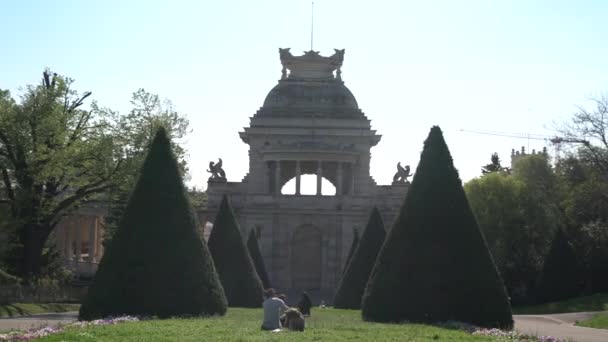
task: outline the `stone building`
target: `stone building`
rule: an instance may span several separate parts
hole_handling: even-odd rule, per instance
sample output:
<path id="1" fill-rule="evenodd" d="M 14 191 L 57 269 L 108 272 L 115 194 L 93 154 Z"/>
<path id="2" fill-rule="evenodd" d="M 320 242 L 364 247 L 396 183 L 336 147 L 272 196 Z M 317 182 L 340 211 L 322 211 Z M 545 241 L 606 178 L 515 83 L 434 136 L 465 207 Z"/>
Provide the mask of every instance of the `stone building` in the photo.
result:
<path id="1" fill-rule="evenodd" d="M 523 158 L 526 156 L 533 155 L 540 155 L 546 158 L 550 158 L 546 147 L 543 147 L 542 151 L 538 151 L 538 152 L 534 149 L 533 148 L 531 153 L 527 153 L 524 146 L 522 146 L 520 151 L 516 151 L 515 149 L 512 149 L 511 154 L 511 169 L 514 169 L 515 165 Z"/>
<path id="2" fill-rule="evenodd" d="M 107 210 L 97 204 L 99 203 L 92 202 L 80 208 L 73 214 L 64 218 L 57 226 L 52 233 L 49 239 L 57 248 L 63 260 L 64 265 L 74 273 L 75 278 L 86 279 L 91 279 L 97 270 L 97 266 L 103 255 L 103 218 Z"/>
<path id="3" fill-rule="evenodd" d="M 208 208 L 198 213 L 202 222 L 213 222 L 223 194 L 228 196 L 235 211 L 244 237 L 253 229 L 256 233 L 268 273 L 274 287 L 290 292 L 306 290 L 329 300 L 339 280 L 355 229 L 362 231 L 373 207 L 378 206 L 388 228 L 392 223 L 407 191 L 409 167 L 401 168 L 392 185 L 378 185 L 370 175 L 370 149 L 382 139 L 371 127 L 370 122 L 359 107 L 355 98 L 342 81 L 341 72 L 344 50 L 336 50 L 334 55 L 325 58 L 314 51 L 305 52 L 303 56 L 293 56 L 288 49 L 280 49 L 280 59 L 283 66 L 281 80 L 268 94 L 261 108 L 251 117 L 249 126 L 239 133 L 243 142 L 249 145 L 249 172 L 240 183 L 227 181 L 220 166 L 210 162 L 211 171 L 215 172 L 208 182 Z M 301 178 L 305 175 L 316 177 L 316 194 L 304 195 L 301 186 Z M 295 182 L 294 194 L 287 194 L 284 188 L 288 181 Z M 327 195 L 323 188 L 326 184 L 335 188 L 335 195 Z"/>

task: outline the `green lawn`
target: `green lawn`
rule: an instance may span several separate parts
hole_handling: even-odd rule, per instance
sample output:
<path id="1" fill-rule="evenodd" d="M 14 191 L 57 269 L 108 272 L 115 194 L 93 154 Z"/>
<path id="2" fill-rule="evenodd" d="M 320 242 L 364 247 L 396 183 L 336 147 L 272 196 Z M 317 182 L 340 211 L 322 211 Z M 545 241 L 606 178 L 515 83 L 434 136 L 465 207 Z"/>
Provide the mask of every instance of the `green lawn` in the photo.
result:
<path id="1" fill-rule="evenodd" d="M 593 328 L 604 329 L 608 329 L 608 314 L 604 313 L 600 313 L 595 315 L 590 319 L 585 321 L 579 322 L 575 325 L 580 326 L 589 327 Z"/>
<path id="2" fill-rule="evenodd" d="M 63 333 L 49 336 L 39 341 L 203 341 L 396 341 L 496 341 L 489 337 L 473 336 L 465 332 L 415 324 L 384 324 L 363 322 L 360 317 L 360 311 L 331 309 L 320 309 L 313 311 L 312 316 L 306 322 L 306 332 L 297 332 L 283 331 L 276 333 L 260 330 L 262 309 L 252 309 L 230 308 L 228 314 L 223 317 L 180 319 L 150 320 L 102 326 L 92 326 L 84 328 L 72 328 Z"/>
<path id="3" fill-rule="evenodd" d="M 557 302 L 548 303 L 540 305 L 525 307 L 513 307 L 513 314 L 541 314 L 564 313 L 571 312 L 594 311 L 599 311 L 608 310 L 608 293 L 602 293 L 589 296 L 575 298 Z"/>
<path id="4" fill-rule="evenodd" d="M 46 313 L 65 312 L 72 311 L 78 311 L 80 304 L 47 303 L 46 304 L 30 303 L 17 303 L 11 304 L 0 305 L 0 317 L 7 317 L 27 315 Z"/>

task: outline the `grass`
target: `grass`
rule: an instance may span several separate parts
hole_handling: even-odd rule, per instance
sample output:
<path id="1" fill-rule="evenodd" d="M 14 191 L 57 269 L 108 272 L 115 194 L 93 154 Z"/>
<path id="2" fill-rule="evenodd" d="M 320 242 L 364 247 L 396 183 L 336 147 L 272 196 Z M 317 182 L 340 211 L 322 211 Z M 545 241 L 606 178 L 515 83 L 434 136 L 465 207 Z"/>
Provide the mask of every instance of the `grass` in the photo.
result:
<path id="1" fill-rule="evenodd" d="M 579 322 L 575 325 L 580 326 L 593 328 L 604 329 L 608 329 L 608 314 L 606 313 L 601 313 L 594 315 L 591 319 L 584 321 Z"/>
<path id="2" fill-rule="evenodd" d="M 388 341 L 492 341 L 496 339 L 485 336 L 474 336 L 462 331 L 417 324 L 386 324 L 362 322 L 359 310 L 320 309 L 313 311 L 311 317 L 306 320 L 306 330 L 302 332 L 283 331 L 276 333 L 260 330 L 262 315 L 262 309 L 230 308 L 226 316 L 221 317 L 156 320 L 149 320 L 102 326 L 91 326 L 83 328 L 70 328 L 65 332 L 43 338 L 39 341 L 194 341 Z"/>
<path id="3" fill-rule="evenodd" d="M 0 317 L 5 317 L 24 316 L 36 314 L 47 313 L 53 313 L 73 311 L 78 311 L 80 304 L 49 303 L 42 304 L 36 303 L 15 303 L 13 304 L 8 304 L 0 305 Z"/>
<path id="4" fill-rule="evenodd" d="M 599 293 L 590 296 L 580 297 L 570 299 L 557 302 L 546 303 L 539 305 L 524 307 L 513 307 L 513 314 L 542 314 L 565 313 L 572 312 L 595 311 L 601 311 L 608 310 L 608 293 Z"/>

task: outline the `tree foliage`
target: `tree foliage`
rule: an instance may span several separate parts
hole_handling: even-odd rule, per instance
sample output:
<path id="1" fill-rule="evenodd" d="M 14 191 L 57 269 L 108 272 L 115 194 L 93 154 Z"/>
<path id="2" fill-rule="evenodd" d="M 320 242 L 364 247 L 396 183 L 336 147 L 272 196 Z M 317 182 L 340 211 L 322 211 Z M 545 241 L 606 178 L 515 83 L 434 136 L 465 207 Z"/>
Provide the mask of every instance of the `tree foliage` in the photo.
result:
<path id="1" fill-rule="evenodd" d="M 157 123 L 158 112 L 154 113 L 154 97 L 141 90 L 137 92 L 134 101 L 135 110 L 125 117 L 111 110 L 101 109 L 94 101 L 90 109 L 84 109 L 84 104 L 92 92 L 80 94 L 72 88 L 73 80 L 47 71 L 43 74 L 42 84 L 27 87 L 19 102 L 13 99 L 8 91 L 0 89 L 0 172 L 2 179 L 2 196 L 9 208 L 10 220 L 15 227 L 15 245 L 7 264 L 10 271 L 26 279 L 42 272 L 45 259 L 49 261 L 51 251 L 46 244 L 50 234 L 60 221 L 84 203 L 102 200 L 112 202 L 114 195 L 121 185 L 133 183 L 142 160 L 143 152 Z M 183 132 L 188 121 L 177 119 L 180 124 L 166 126 L 177 129 L 170 132 Z M 180 116 L 173 111 L 167 114 L 174 120 Z"/>
<path id="2" fill-rule="evenodd" d="M 514 304 L 521 304 L 533 301 L 533 290 L 550 242 L 548 236 L 552 236 L 560 215 L 555 209 L 555 199 L 551 198 L 554 192 L 552 183 L 542 178 L 547 176 L 546 169 L 546 161 L 539 159 L 535 154 L 519 160 L 514 169 L 513 177 L 504 172 L 488 174 L 470 181 L 465 186 L 467 197 L 499 270 Z M 535 170 L 534 166 L 542 170 Z"/>
<path id="3" fill-rule="evenodd" d="M 159 129 L 152 143 L 132 195 L 111 246 L 107 248 L 101 261 L 94 281 L 80 310 L 80 318 L 88 320 L 98 318 L 125 314 L 166 317 L 181 315 L 202 315 L 225 314 L 227 305 L 225 296 L 208 249 L 197 235 L 195 220 L 182 180 L 176 159 L 172 153 L 169 139 L 164 129 Z"/>
<path id="4" fill-rule="evenodd" d="M 579 267 L 575 253 L 567 237 L 561 229 L 557 229 L 548 254 L 545 260 L 539 282 L 537 298 L 541 302 L 552 302 L 574 297 L 580 294 L 582 289 L 582 279 L 581 268 Z"/>
<path id="5" fill-rule="evenodd" d="M 486 165 L 482 167 L 482 171 L 481 169 L 482 174 L 487 174 L 489 173 L 503 171 L 504 169 L 501 165 L 499 157 L 497 153 L 493 153 L 491 156 L 491 163 Z"/>
<path id="6" fill-rule="evenodd" d="M 228 300 L 229 305 L 233 307 L 260 307 L 263 299 L 263 290 L 261 282 L 249 253 L 241 235 L 238 223 L 235 217 L 226 195 L 224 195 L 208 241 L 208 245 Z"/>
<path id="7" fill-rule="evenodd" d="M 365 320 L 398 322 L 406 320 L 414 322 L 441 322 L 449 320 L 462 321 L 482 326 L 510 328 L 513 324 L 510 305 L 502 280 L 494 263 L 469 205 L 440 128 L 435 125 L 426 140 L 416 172 L 398 217 L 388 235 L 378 257 L 366 288 L 362 303 L 362 313 Z"/>
<path id="8" fill-rule="evenodd" d="M 590 110 L 581 106 L 579 106 L 570 123 L 564 124 L 559 130 L 563 137 L 554 139 L 554 143 L 563 144 L 577 148 L 579 156 L 583 161 L 591 164 L 600 176 L 606 181 L 608 181 L 608 96 L 605 95 L 591 99 L 596 107 Z"/>
<path id="9" fill-rule="evenodd" d="M 361 305 L 361 300 L 377 256 L 384 242 L 386 235 L 384 224 L 376 206 L 372 211 L 367 224 L 360 241 L 349 263 L 343 276 L 338 285 L 334 301 L 334 307 L 344 309 L 360 309 Z"/>
<path id="10" fill-rule="evenodd" d="M 565 227 L 578 259 L 584 269 L 585 274 L 586 294 L 608 291 L 608 196 L 608 183 L 601 176 L 595 166 L 584 159 L 574 155 L 560 160 L 556 167 L 556 172 L 560 186 L 560 205 L 564 217 Z"/>
<path id="11" fill-rule="evenodd" d="M 109 108 L 101 107 L 94 103 L 92 107 L 95 112 L 116 118 L 118 126 L 121 130 L 120 143 L 126 155 L 128 163 L 127 167 L 130 171 L 125 173 L 107 193 L 109 206 L 109 214 L 104 219 L 104 243 L 108 244 L 118 225 L 138 176 L 138 172 L 143 162 L 147 148 L 153 139 L 158 128 L 163 127 L 171 139 L 172 150 L 178 162 L 180 172 L 184 178 L 188 179 L 188 168 L 185 160 L 186 152 L 179 143 L 189 131 L 189 123 L 185 116 L 176 111 L 172 103 L 168 99 L 162 100 L 158 95 L 149 93 L 142 88 L 133 93 L 130 101 L 132 108 L 128 114 L 123 115 Z M 197 196 L 191 196 L 192 200 Z"/>
<path id="12" fill-rule="evenodd" d="M 253 262 L 257 273 L 261 281 L 264 288 L 267 289 L 272 287 L 267 273 L 257 240 L 255 231 L 251 229 L 247 242 L 247 247 L 251 258 Z"/>

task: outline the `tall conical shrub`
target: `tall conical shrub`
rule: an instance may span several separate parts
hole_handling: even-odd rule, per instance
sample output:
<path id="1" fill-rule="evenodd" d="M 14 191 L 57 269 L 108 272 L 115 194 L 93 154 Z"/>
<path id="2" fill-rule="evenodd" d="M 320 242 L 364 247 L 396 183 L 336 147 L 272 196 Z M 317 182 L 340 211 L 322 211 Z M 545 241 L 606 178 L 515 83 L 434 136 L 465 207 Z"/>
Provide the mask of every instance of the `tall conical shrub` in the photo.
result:
<path id="1" fill-rule="evenodd" d="M 455 320 L 486 327 L 510 328 L 513 324 L 511 309 L 504 285 L 495 265 L 469 205 L 449 151 L 439 127 L 434 126 L 425 142 L 418 167 L 399 214 L 382 247 L 366 288 L 362 303 L 362 316 L 367 321 L 394 322 L 406 321 L 428 323 Z"/>
<path id="2" fill-rule="evenodd" d="M 353 255 L 359 244 L 359 234 L 357 229 L 354 229 L 354 234 L 353 238 L 344 266 L 343 270 L 343 274 L 345 273 L 349 264 L 352 259 Z"/>
<path id="3" fill-rule="evenodd" d="M 143 165 L 139 178 L 111 244 L 101 260 L 94 280 L 80 309 L 80 319 L 87 320 L 108 316 L 117 316 L 123 314 L 166 317 L 184 315 L 204 315 L 225 314 L 227 307 L 226 298 L 206 245 L 202 243 L 196 231 L 195 218 L 189 203 L 176 160 L 171 150 L 170 141 L 162 127 L 156 134 Z"/>
<path id="4" fill-rule="evenodd" d="M 261 254 L 257 240 L 254 230 L 251 230 L 248 238 L 247 245 L 248 250 L 251 258 L 255 267 L 257 273 L 259 277 L 262 282 L 263 287 L 266 289 L 271 287 L 270 283 L 265 267 L 262 255 Z"/>
<path id="5" fill-rule="evenodd" d="M 582 288 L 580 279 L 583 279 L 583 273 L 577 261 L 576 255 L 565 234 L 561 229 L 557 229 L 553 241 L 548 254 L 545 260 L 539 281 L 538 289 L 536 290 L 538 302 L 551 302 L 574 297 L 581 294 Z"/>
<path id="6" fill-rule="evenodd" d="M 229 306 L 238 307 L 260 307 L 263 300 L 263 291 L 262 284 L 258 276 L 246 246 L 241 236 L 239 227 L 231 207 L 226 196 L 224 195 L 208 241 L 208 245 L 227 298 Z"/>
<path id="7" fill-rule="evenodd" d="M 361 305 L 361 300 L 370 275 L 375 263 L 377 255 L 380 250 L 385 239 L 386 233 L 383 221 L 377 208 L 373 208 L 366 227 L 361 237 L 360 241 L 344 274 L 338 286 L 336 294 L 333 303 L 334 307 L 344 309 L 360 309 Z"/>

